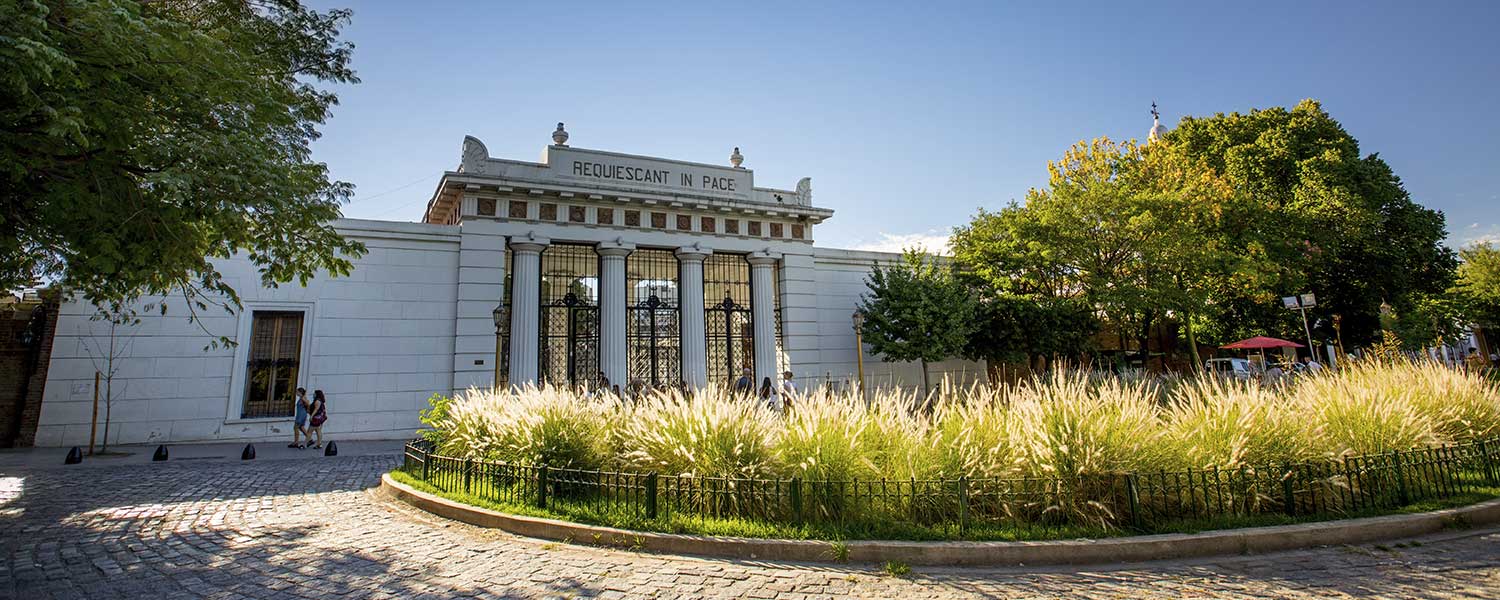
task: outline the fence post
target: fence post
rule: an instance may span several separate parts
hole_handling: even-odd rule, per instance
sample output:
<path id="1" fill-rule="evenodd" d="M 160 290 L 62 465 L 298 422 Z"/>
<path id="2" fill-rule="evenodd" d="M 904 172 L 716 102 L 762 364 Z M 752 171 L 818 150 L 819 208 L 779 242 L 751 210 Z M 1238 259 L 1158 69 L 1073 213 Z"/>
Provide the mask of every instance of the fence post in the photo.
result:
<path id="1" fill-rule="evenodd" d="M 463 489 L 466 494 L 470 493 L 473 468 L 472 458 L 467 458 L 464 460 L 463 471 Z"/>
<path id="2" fill-rule="evenodd" d="M 1483 438 L 1478 441 L 1478 447 L 1481 459 L 1481 464 L 1484 476 L 1487 484 L 1492 486 L 1496 484 L 1495 466 L 1488 451 L 1486 442 Z"/>
<path id="3" fill-rule="evenodd" d="M 657 472 L 653 471 L 647 474 L 645 483 L 646 505 L 646 517 L 649 519 L 656 519 L 658 512 L 657 498 L 658 482 L 658 476 Z"/>
<path id="4" fill-rule="evenodd" d="M 788 492 L 791 503 L 794 522 L 800 524 L 802 521 L 802 508 L 801 483 L 801 479 L 793 476 L 788 485 Z"/>
<path id="5" fill-rule="evenodd" d="M 967 475 L 961 475 L 957 482 L 958 488 L 958 496 L 960 504 L 959 517 L 959 528 L 960 536 L 964 535 L 967 527 L 968 513 L 968 482 Z"/>
<path id="6" fill-rule="evenodd" d="M 547 502 L 548 466 L 544 464 L 537 468 L 537 484 L 536 506 L 539 508 L 546 508 Z"/>
<path id="7" fill-rule="evenodd" d="M 430 476 L 431 454 L 424 449 L 418 449 L 422 459 L 422 478 L 424 482 L 430 482 Z"/>
<path id="8" fill-rule="evenodd" d="M 1284 474 L 1281 481 L 1282 485 L 1284 508 L 1287 515 L 1292 516 L 1296 516 L 1296 510 L 1293 479 L 1293 470 L 1289 464 L 1284 466 Z"/>
<path id="9" fill-rule="evenodd" d="M 1361 491 L 1357 485 L 1355 475 L 1355 471 L 1351 466 L 1351 457 L 1346 455 L 1342 459 L 1341 463 L 1344 477 L 1349 496 L 1348 510 L 1358 510 L 1359 504 L 1359 500 L 1358 495 Z"/>
<path id="10" fill-rule="evenodd" d="M 1137 480 L 1137 475 L 1133 472 L 1126 474 L 1125 481 L 1127 490 L 1127 497 L 1130 513 L 1132 526 L 1139 530 L 1142 525 L 1142 515 L 1140 514 L 1138 485 Z"/>
<path id="11" fill-rule="evenodd" d="M 1398 498 L 1400 505 L 1404 506 L 1410 504 L 1411 500 L 1409 495 L 1406 474 L 1404 468 L 1404 462 L 1399 452 L 1392 452 L 1391 455 L 1394 463 L 1398 481 Z"/>

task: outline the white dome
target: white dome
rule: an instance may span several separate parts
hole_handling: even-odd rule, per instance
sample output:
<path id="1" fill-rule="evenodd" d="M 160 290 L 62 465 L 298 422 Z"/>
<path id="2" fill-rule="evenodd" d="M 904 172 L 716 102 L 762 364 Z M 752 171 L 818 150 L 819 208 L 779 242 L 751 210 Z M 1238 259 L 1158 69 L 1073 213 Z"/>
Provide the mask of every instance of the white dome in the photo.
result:
<path id="1" fill-rule="evenodd" d="M 1168 132 L 1167 128 L 1160 123 L 1158 119 L 1153 119 L 1154 123 L 1148 134 L 1147 138 L 1150 143 L 1158 140 Z"/>

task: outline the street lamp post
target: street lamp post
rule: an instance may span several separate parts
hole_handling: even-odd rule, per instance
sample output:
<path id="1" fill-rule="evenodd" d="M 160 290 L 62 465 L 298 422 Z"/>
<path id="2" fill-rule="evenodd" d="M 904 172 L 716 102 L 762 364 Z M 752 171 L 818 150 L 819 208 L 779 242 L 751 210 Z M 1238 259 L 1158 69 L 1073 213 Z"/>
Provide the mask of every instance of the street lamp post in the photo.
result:
<path id="1" fill-rule="evenodd" d="M 510 307 L 502 301 L 492 312 L 496 335 L 494 363 L 493 387 L 499 388 L 500 376 L 500 371 L 502 363 L 502 353 L 505 349 L 504 345 L 505 333 L 510 321 Z"/>
<path id="2" fill-rule="evenodd" d="M 1284 304 L 1288 309 L 1300 311 L 1308 346 L 1309 352 L 1312 357 L 1316 360 L 1316 352 L 1310 332 L 1310 328 L 1306 314 L 1306 309 L 1316 307 L 1316 302 L 1315 295 L 1311 293 L 1307 293 L 1296 296 L 1290 296 L 1282 298 Z"/>
<path id="3" fill-rule="evenodd" d="M 858 386 L 862 397 L 864 397 L 864 377 L 863 360 L 862 337 L 862 327 L 864 323 L 864 315 L 862 311 L 856 310 L 852 315 L 853 327 L 856 339 L 856 343 L 855 350 L 857 362 L 857 368 Z"/>

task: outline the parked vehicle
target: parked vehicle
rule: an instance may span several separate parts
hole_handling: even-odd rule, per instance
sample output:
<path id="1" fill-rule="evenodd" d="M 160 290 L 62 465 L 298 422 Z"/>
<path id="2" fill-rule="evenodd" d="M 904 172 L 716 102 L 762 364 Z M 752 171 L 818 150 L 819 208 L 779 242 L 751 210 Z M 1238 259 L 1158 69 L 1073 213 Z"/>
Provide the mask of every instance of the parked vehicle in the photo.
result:
<path id="1" fill-rule="evenodd" d="M 1241 358 L 1214 358 L 1205 361 L 1205 371 L 1219 376 L 1228 377 L 1240 380 L 1250 380 L 1253 376 L 1250 360 Z"/>

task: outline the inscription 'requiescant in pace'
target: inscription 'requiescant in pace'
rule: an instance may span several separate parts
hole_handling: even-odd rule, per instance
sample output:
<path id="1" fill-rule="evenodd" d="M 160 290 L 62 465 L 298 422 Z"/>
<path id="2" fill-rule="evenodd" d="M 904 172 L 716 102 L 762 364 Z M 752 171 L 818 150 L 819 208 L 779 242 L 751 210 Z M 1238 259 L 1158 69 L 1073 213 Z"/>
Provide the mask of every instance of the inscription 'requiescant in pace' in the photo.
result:
<path id="1" fill-rule="evenodd" d="M 572 175 L 628 182 L 637 182 L 661 185 L 673 185 L 690 188 L 715 191 L 736 192 L 736 179 L 729 177 L 719 177 L 703 175 L 696 179 L 692 173 L 675 173 L 666 169 L 654 169 L 574 160 L 572 164 Z"/>

